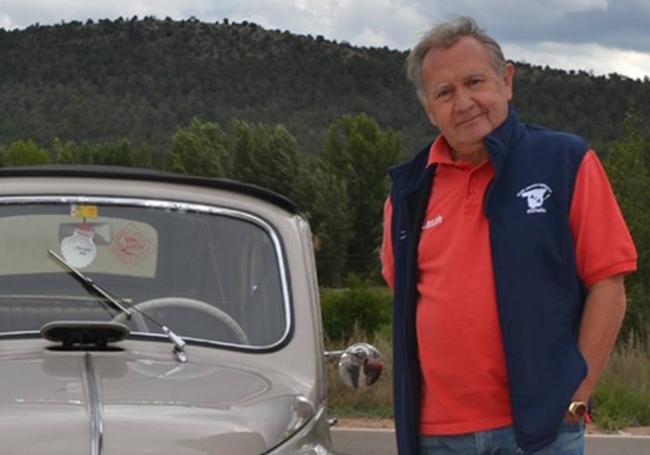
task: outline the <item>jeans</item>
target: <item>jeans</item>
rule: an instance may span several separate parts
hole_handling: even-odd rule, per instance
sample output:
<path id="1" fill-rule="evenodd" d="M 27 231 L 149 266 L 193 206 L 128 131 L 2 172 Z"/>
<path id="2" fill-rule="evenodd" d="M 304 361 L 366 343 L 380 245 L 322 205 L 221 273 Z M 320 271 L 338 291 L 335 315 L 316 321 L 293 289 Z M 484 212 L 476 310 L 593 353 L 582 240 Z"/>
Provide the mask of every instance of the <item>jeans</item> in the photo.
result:
<path id="1" fill-rule="evenodd" d="M 420 455 L 520 455 L 524 453 L 517 445 L 512 426 L 497 429 L 468 434 L 449 436 L 420 436 Z M 580 423 L 563 422 L 560 426 L 556 440 L 548 447 L 529 455 L 583 455 L 584 449 L 584 424 Z"/>

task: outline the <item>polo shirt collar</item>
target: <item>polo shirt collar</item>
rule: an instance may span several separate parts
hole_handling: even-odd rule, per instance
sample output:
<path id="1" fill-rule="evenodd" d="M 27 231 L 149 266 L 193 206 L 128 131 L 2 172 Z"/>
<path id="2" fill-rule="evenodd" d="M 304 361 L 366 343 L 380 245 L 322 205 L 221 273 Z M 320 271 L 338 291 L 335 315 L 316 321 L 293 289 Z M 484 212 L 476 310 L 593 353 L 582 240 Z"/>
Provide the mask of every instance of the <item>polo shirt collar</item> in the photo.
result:
<path id="1" fill-rule="evenodd" d="M 434 165 L 450 165 L 459 168 L 468 169 L 473 169 L 482 166 L 485 162 L 485 160 L 475 165 L 462 160 L 454 160 L 451 147 L 446 140 L 443 135 L 439 135 L 431 145 L 428 158 L 427 167 Z"/>
<path id="2" fill-rule="evenodd" d="M 434 141 L 431 145 L 428 159 L 427 163 L 427 167 L 436 164 L 454 164 L 451 152 L 451 148 L 447 142 L 443 135 L 438 135 Z"/>

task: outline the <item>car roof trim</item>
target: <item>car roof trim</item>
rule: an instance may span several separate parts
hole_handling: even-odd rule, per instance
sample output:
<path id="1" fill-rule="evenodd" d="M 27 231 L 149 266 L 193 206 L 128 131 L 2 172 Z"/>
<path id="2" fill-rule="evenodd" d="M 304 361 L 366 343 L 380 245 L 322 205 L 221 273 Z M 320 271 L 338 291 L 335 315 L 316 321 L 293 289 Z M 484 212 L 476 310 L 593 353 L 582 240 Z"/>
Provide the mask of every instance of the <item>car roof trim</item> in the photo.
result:
<path id="1" fill-rule="evenodd" d="M 204 177 L 179 174 L 149 169 L 114 166 L 80 165 L 45 165 L 41 166 L 8 167 L 0 168 L 0 177 L 54 177 L 93 178 L 113 178 L 131 180 L 194 185 L 204 187 L 231 191 L 259 198 L 278 206 L 292 213 L 300 213 L 297 205 L 285 196 L 262 187 L 229 179 Z"/>

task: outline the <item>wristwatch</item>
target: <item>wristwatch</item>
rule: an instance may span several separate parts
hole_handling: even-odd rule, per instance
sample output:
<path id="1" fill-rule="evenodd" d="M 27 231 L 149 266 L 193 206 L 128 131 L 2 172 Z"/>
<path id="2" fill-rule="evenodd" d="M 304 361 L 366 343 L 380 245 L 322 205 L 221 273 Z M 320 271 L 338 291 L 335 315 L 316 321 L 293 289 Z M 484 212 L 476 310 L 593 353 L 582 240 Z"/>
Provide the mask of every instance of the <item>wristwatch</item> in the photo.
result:
<path id="1" fill-rule="evenodd" d="M 585 417 L 588 412 L 588 407 L 586 402 L 580 401 L 573 401 L 568 405 L 568 410 L 569 414 L 576 418 L 581 418 Z"/>

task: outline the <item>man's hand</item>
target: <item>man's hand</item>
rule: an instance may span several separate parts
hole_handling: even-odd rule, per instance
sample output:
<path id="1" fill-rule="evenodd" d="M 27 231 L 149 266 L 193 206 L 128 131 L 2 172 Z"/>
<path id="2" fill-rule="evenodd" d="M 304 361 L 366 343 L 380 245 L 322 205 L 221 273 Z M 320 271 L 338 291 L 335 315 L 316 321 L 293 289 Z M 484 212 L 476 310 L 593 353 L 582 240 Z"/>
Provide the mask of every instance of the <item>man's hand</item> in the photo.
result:
<path id="1" fill-rule="evenodd" d="M 579 349 L 586 361 L 588 369 L 587 375 L 572 397 L 572 401 L 588 401 L 605 366 L 615 342 L 625 314 L 626 301 L 623 275 L 617 275 L 602 280 L 593 285 L 589 290 L 580 324 L 578 343 Z"/>

